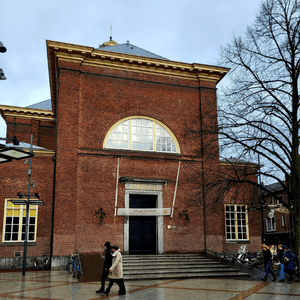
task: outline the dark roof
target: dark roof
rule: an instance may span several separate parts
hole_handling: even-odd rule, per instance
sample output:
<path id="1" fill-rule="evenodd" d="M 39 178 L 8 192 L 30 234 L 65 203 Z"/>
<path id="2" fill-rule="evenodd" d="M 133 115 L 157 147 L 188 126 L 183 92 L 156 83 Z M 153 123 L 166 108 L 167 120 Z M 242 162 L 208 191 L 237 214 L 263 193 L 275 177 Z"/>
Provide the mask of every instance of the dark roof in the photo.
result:
<path id="1" fill-rule="evenodd" d="M 282 190 L 283 190 L 282 183 L 280 182 L 275 182 L 277 183 L 270 184 L 265 186 L 265 188 L 266 188 L 270 191 L 272 192 L 276 192 Z"/>
<path id="2" fill-rule="evenodd" d="M 23 142 L 19 142 L 19 145 L 13 145 L 13 143 L 10 143 L 6 144 L 6 147 L 10 147 L 24 149 L 30 149 L 31 145 L 27 143 Z M 32 149 L 35 150 L 45 151 L 49 151 L 48 149 L 34 145 L 32 145 Z"/>
<path id="3" fill-rule="evenodd" d="M 163 57 L 143 49 L 127 42 L 127 43 L 110 46 L 107 46 L 98 48 L 98 49 L 106 51 L 116 52 L 121 53 L 134 55 L 148 57 L 160 59 L 167 59 Z"/>
<path id="4" fill-rule="evenodd" d="M 47 99 L 49 100 L 45 100 L 34 104 L 32 105 L 26 107 L 28 108 L 37 109 L 48 110 L 52 110 L 52 108 L 51 99 Z"/>

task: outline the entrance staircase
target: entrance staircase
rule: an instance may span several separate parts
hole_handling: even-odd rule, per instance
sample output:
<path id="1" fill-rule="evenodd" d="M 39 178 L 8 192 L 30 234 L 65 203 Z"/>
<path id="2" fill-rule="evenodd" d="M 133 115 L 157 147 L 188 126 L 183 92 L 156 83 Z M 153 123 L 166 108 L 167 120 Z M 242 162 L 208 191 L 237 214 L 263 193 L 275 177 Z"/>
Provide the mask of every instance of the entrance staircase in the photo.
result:
<path id="1" fill-rule="evenodd" d="M 213 260 L 197 254 L 163 254 L 159 255 L 123 255 L 123 276 L 124 280 L 151 279 L 161 279 L 184 278 L 211 278 L 244 277 L 250 277 L 250 274 L 241 272 L 237 269 L 234 269 Z"/>

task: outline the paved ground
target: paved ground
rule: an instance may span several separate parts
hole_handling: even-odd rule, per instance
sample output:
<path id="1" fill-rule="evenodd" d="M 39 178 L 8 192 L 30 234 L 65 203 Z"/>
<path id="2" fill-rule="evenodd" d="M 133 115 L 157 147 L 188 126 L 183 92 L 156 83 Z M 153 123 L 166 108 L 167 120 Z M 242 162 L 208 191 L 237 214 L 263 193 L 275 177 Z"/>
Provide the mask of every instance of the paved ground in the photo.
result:
<path id="1" fill-rule="evenodd" d="M 193 279 L 130 281 L 125 282 L 127 291 L 127 295 L 123 296 L 117 296 L 118 287 L 114 285 L 109 296 L 99 295 L 94 292 L 99 288 L 99 282 L 79 282 L 73 278 L 65 271 L 27 271 L 24 277 L 21 272 L 8 272 L 0 273 L 0 300 L 9 299 L 39 299 L 43 300 L 50 299 L 67 299 L 86 300 L 97 299 L 163 300 L 202 299 L 223 300 L 227 299 L 236 300 L 246 299 L 251 300 L 273 299 L 272 300 L 300 299 L 300 282 L 295 282 L 291 284 L 275 282 L 265 282 L 258 280 L 216 279 Z"/>

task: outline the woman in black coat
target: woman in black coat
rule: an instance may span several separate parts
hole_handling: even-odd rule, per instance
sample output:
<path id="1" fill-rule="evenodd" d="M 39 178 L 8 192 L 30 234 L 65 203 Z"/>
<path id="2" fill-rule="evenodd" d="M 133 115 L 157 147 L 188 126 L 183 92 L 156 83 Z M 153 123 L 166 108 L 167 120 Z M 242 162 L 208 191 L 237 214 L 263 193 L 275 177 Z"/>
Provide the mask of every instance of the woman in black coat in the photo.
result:
<path id="1" fill-rule="evenodd" d="M 264 244 L 262 245 L 261 246 L 264 260 L 265 272 L 265 277 L 261 280 L 266 281 L 269 273 L 273 276 L 273 280 L 271 281 L 275 281 L 277 280 L 276 277 L 271 269 L 272 261 L 272 255 L 268 246 Z"/>
<path id="2" fill-rule="evenodd" d="M 112 248 L 109 241 L 104 244 L 105 250 L 105 257 L 101 279 L 101 285 L 100 289 L 95 292 L 98 293 L 103 293 L 105 289 L 105 280 L 106 278 L 109 274 L 109 270 L 112 264 L 112 257 L 113 253 Z"/>

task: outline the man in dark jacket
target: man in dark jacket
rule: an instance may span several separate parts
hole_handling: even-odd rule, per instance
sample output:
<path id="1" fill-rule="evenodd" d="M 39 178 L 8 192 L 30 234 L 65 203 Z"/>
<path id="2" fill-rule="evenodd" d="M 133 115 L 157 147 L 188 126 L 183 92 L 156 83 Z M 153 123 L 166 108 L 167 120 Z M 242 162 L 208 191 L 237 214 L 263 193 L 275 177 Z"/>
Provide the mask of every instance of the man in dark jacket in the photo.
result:
<path id="1" fill-rule="evenodd" d="M 289 277 L 287 283 L 291 284 L 293 280 L 294 264 L 295 255 L 292 252 L 288 247 L 284 245 L 283 248 L 284 252 L 283 256 L 285 267 L 285 273 L 287 273 Z"/>
<path id="2" fill-rule="evenodd" d="M 103 293 L 105 289 L 105 280 L 106 278 L 109 274 L 109 270 L 112 264 L 112 255 L 113 253 L 111 245 L 110 247 L 110 242 L 106 242 L 104 245 L 105 249 L 105 257 L 104 261 L 103 270 L 101 278 L 101 285 L 100 289 L 95 292 L 98 293 Z"/>

